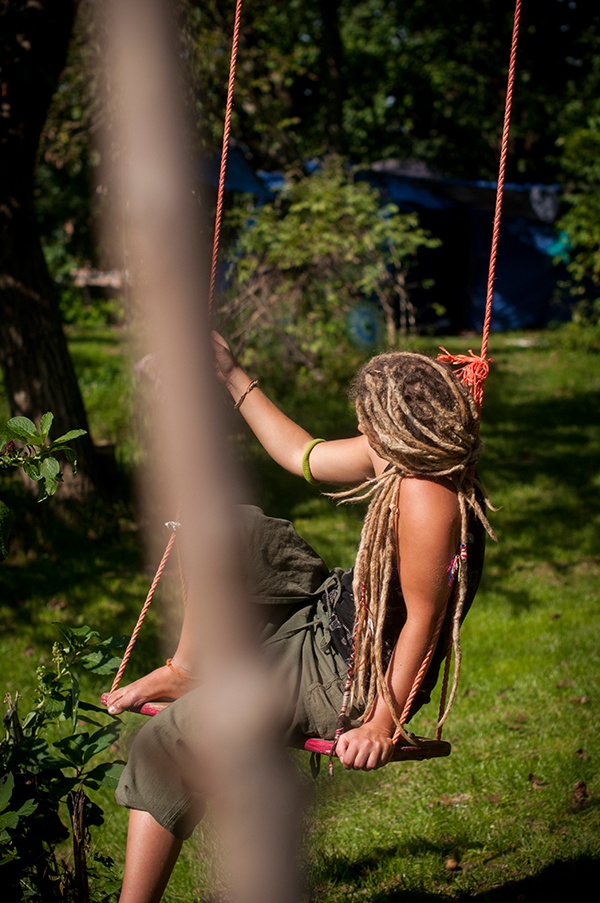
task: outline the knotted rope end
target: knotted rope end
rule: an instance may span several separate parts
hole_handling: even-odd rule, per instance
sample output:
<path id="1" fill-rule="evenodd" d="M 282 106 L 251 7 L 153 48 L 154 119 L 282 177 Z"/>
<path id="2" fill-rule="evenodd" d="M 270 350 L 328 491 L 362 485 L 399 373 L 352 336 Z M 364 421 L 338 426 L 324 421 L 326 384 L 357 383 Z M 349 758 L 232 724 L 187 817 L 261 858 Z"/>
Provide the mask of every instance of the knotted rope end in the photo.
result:
<path id="1" fill-rule="evenodd" d="M 470 348 L 468 354 L 458 354 L 454 355 L 448 352 L 442 345 L 440 349 L 443 354 L 438 354 L 437 360 L 457 368 L 455 372 L 460 381 L 468 387 L 478 405 L 482 404 L 485 380 L 489 374 L 490 365 L 494 359 L 475 354 Z"/>

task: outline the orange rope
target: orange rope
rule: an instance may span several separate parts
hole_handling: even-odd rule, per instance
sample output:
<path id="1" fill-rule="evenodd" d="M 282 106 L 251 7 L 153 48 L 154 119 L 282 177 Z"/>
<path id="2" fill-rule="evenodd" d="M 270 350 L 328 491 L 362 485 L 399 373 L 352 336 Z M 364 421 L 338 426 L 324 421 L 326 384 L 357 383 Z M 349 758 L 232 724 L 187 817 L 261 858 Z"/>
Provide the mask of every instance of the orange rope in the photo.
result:
<path id="1" fill-rule="evenodd" d="M 208 303 L 209 317 L 212 310 L 216 280 L 218 254 L 222 217 L 225 181 L 233 99 L 237 53 L 239 38 L 242 0 L 237 0 L 235 14 L 227 97 L 225 116 L 217 200 L 211 265 Z"/>
<path id="2" fill-rule="evenodd" d="M 444 718 L 452 658 L 453 644 L 452 629 L 450 629 L 448 639 L 440 697 L 438 717 L 438 721 L 436 729 L 436 740 L 440 740 L 442 736 L 442 729 L 445 718 Z M 457 586 L 453 591 L 452 618 L 451 625 L 454 619 L 457 596 Z"/>
<path id="3" fill-rule="evenodd" d="M 437 623 L 426 655 L 417 674 L 400 718 L 400 723 L 404 724 L 408 718 L 413 701 L 428 668 L 435 649 L 440 632 L 445 619 L 447 606 L 444 606 Z M 399 731 L 393 737 L 394 741 L 398 739 Z"/>
<path id="4" fill-rule="evenodd" d="M 451 355 L 445 348 L 441 347 L 442 354 L 438 356 L 438 360 L 457 366 L 457 372 L 462 382 L 468 386 L 477 403 L 481 407 L 483 399 L 485 381 L 489 373 L 489 364 L 492 360 L 487 355 L 492 313 L 493 295 L 501 222 L 509 132 L 516 70 L 516 59 L 522 0 L 516 0 L 513 27 L 501 148 L 488 278 L 484 321 L 482 331 L 481 351 L 478 356 L 470 349 L 468 354 Z M 452 639 L 450 635 L 441 690 L 440 713 L 435 739 L 440 739 L 442 732 L 442 721 L 449 678 L 452 653 Z"/>
<path id="5" fill-rule="evenodd" d="M 225 178 L 229 140 L 238 43 L 239 39 L 242 0 L 237 0 L 236 6 L 226 107 L 216 212 L 209 290 L 209 316 L 211 311 L 216 280 L 216 273 L 223 204 Z M 171 527 L 173 531 L 141 611 L 111 688 L 111 693 L 118 687 L 159 581 L 165 568 L 176 537 L 177 525 L 170 523 L 166 525 Z M 187 601 L 187 595 L 181 559 L 178 548 L 178 562 L 184 606 Z"/>
<path id="6" fill-rule="evenodd" d="M 117 688 L 121 679 L 147 612 L 152 601 L 156 588 L 165 568 L 176 537 L 176 526 L 173 526 L 171 535 L 144 604 L 139 614 L 137 622 L 126 649 L 111 688 L 110 693 L 114 692 Z"/>
<path id="7" fill-rule="evenodd" d="M 468 385 L 479 406 L 483 403 L 484 383 L 489 371 L 489 363 L 492 359 L 487 357 L 492 311 L 493 293 L 499 242 L 509 133 L 516 68 L 516 59 L 521 9 L 521 0 L 516 0 L 511 47 L 500 159 L 488 278 L 484 321 L 482 332 L 482 341 L 480 354 L 476 355 L 471 351 L 466 355 L 451 355 L 442 347 L 444 354 L 437 357 L 441 361 L 459 366 L 458 373 L 463 383 Z"/>

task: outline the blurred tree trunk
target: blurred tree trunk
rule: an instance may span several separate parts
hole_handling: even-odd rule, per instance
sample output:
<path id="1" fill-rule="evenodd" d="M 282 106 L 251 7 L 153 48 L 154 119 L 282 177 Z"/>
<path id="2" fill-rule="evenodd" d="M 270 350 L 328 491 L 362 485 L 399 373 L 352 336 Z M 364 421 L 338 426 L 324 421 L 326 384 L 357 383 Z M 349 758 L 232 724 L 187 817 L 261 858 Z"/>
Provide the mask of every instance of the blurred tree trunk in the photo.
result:
<path id="1" fill-rule="evenodd" d="M 61 322 L 56 291 L 43 256 L 33 199 L 34 175 L 39 142 L 51 99 L 64 66 L 79 0 L 0 0 L 0 364 L 12 415 L 24 415 L 37 422 L 42 412 L 51 411 L 55 414 L 54 437 L 74 428 L 88 429 L 87 419 Z M 78 475 L 67 479 L 62 494 L 83 498 L 96 488 L 99 480 L 94 446 L 89 435 L 74 443 L 79 465 Z"/>

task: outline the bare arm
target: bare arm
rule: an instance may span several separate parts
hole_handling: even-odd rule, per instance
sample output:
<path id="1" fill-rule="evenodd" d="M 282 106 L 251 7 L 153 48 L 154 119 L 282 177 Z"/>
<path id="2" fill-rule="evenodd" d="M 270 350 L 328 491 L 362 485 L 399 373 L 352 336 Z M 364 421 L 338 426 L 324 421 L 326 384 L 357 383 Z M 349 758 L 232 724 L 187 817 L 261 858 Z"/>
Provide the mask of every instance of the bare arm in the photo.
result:
<path id="1" fill-rule="evenodd" d="M 297 476 L 302 476 L 302 458 L 307 445 L 312 440 L 313 436 L 281 411 L 257 386 L 245 396 L 239 410 L 258 440 L 272 458 L 281 466 Z M 374 453 L 363 435 L 348 439 L 331 441 L 315 446 L 310 455 L 310 467 L 313 477 L 320 482 L 346 485 L 360 482 L 374 475 Z M 222 337 L 213 332 L 213 342 L 218 377 L 229 392 L 236 404 L 247 390 L 251 382 L 249 375 L 238 365 Z"/>
<path id="2" fill-rule="evenodd" d="M 225 340 L 213 332 L 213 345 L 217 378 L 227 388 L 235 404 L 244 396 L 239 410 L 260 442 L 275 461 L 294 474 L 302 477 L 302 458 L 307 445 L 313 437 L 276 407 L 257 386 L 247 393 L 248 388 L 252 380 L 236 362 Z M 109 709 L 114 715 L 126 708 L 137 707 L 152 699 L 176 698 L 195 686 L 196 682 L 188 677 L 194 675 L 198 626 L 195 622 L 196 614 L 193 607 L 187 607 L 176 652 L 170 664 L 176 667 L 163 666 L 141 679 L 109 694 Z M 348 485 L 361 482 L 386 466 L 375 454 L 363 435 L 349 439 L 321 443 L 314 448 L 310 456 L 310 468 L 315 479 L 324 483 Z"/>
<path id="3" fill-rule="evenodd" d="M 455 492 L 440 483 L 416 478 L 406 478 L 401 482 L 397 536 L 401 586 L 407 610 L 407 619 L 394 648 L 387 673 L 387 682 L 397 715 L 401 714 L 421 665 L 429 648 L 436 624 L 449 596 L 447 569 L 458 544 L 460 518 Z M 360 727 L 343 734 L 338 743 L 338 753 L 344 766 L 350 768 L 377 768 L 389 761 L 393 751 L 392 737 L 395 729 L 394 721 L 385 700 L 379 696 L 370 719 Z"/>

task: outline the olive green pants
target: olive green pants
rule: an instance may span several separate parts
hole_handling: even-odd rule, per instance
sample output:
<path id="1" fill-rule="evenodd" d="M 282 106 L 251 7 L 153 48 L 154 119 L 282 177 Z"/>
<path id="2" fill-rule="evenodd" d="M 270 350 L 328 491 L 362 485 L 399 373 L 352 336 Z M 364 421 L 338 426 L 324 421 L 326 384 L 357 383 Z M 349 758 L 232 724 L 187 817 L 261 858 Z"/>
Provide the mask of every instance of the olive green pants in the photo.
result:
<path id="1" fill-rule="evenodd" d="M 322 560 L 287 521 L 267 517 L 255 506 L 242 506 L 239 510 L 241 541 L 247 560 L 247 570 L 251 593 L 257 606 L 261 631 L 261 648 L 286 701 L 286 742 L 296 743 L 309 736 L 334 737 L 348 667 L 331 644 L 328 625 L 331 609 L 340 595 L 339 571 L 330 572 Z M 191 723 L 196 723 L 202 710 L 202 687 L 187 694 L 147 721 L 134 741 L 116 793 L 117 803 L 127 807 L 147 811 L 164 827 L 176 836 L 184 838 L 190 834 L 201 815 L 202 801 L 189 788 L 185 776 L 191 753 L 186 743 Z"/>

